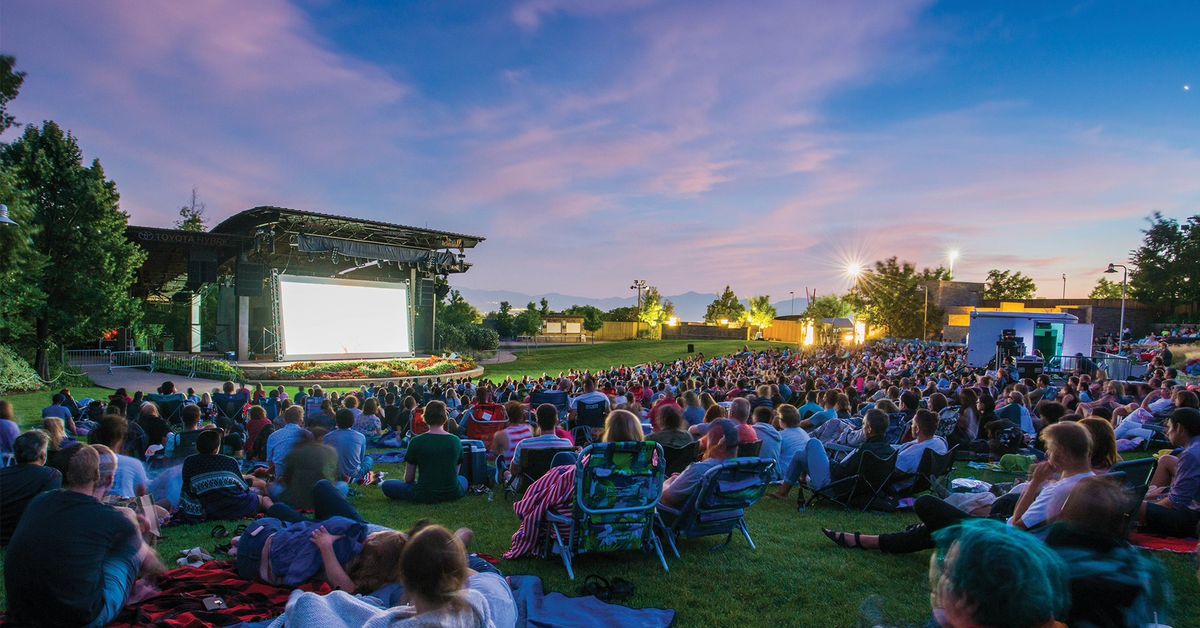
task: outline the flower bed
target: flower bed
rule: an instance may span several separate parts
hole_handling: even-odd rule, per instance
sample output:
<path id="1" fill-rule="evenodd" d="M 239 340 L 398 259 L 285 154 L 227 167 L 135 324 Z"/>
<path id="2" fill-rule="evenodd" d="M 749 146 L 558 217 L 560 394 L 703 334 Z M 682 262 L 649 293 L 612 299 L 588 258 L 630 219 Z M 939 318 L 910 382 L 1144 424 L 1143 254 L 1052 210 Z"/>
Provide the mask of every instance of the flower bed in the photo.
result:
<path id="1" fill-rule="evenodd" d="M 407 360 L 360 361 L 350 362 L 300 362 L 273 371 L 268 379 L 275 380 L 342 380 L 434 376 L 468 371 L 475 368 L 475 363 L 468 359 L 454 360 L 436 357 L 429 357 Z"/>

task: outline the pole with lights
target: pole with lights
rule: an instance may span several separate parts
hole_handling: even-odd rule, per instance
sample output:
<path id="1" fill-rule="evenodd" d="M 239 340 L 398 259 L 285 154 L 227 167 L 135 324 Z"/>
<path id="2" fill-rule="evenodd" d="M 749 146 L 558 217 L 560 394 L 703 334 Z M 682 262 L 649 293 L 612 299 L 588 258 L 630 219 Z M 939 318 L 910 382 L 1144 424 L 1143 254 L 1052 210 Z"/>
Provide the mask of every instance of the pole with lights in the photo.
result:
<path id="1" fill-rule="evenodd" d="M 647 281 L 643 279 L 635 279 L 630 287 L 631 290 L 637 290 L 637 305 L 638 317 L 636 323 L 635 332 L 640 335 L 640 319 L 642 312 L 642 293 L 647 287 Z"/>
<path id="2" fill-rule="evenodd" d="M 1067 277 L 1064 272 L 1062 275 L 1063 286 L 1062 293 L 1062 297 L 1065 301 L 1066 297 Z"/>
<path id="3" fill-rule="evenodd" d="M 954 275 L 954 266 L 955 262 L 958 258 L 960 256 L 960 252 L 956 249 L 952 249 L 947 252 L 947 258 L 949 263 L 948 274 L 949 279 L 953 281 Z"/>
<path id="4" fill-rule="evenodd" d="M 1121 307 L 1120 322 L 1118 332 L 1118 353 L 1120 353 L 1123 340 L 1127 292 L 1127 286 L 1128 270 L 1127 266 L 1120 264 L 1109 263 L 1108 267 L 1104 272 L 1107 274 L 1116 274 L 1117 268 L 1121 268 L 1123 272 Z"/>
<path id="5" fill-rule="evenodd" d="M 790 314 L 794 316 L 794 291 L 789 291 L 790 299 L 791 303 L 790 308 Z"/>

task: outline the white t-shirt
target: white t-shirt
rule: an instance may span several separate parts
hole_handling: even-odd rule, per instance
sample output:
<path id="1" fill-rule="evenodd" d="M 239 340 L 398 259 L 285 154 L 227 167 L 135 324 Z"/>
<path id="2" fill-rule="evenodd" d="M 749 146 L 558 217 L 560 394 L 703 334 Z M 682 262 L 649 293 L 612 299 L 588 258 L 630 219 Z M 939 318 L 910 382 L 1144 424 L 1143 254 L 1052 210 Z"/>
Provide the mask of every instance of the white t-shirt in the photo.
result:
<path id="1" fill-rule="evenodd" d="M 1034 528 L 1058 516 L 1071 491 L 1078 482 L 1088 477 L 1095 476 L 1094 472 L 1088 472 L 1075 475 L 1055 481 L 1048 481 L 1021 518 L 1026 528 Z M 1008 520 L 1009 525 L 1014 525 L 1014 517 Z"/>
<path id="2" fill-rule="evenodd" d="M 943 437 L 935 437 L 922 442 L 911 441 L 900 446 L 896 464 L 897 470 L 908 474 L 916 473 L 925 450 L 930 449 L 942 456 L 949 450 Z"/>
<path id="3" fill-rule="evenodd" d="M 608 396 L 601 392 L 597 391 L 592 391 L 580 395 L 570 400 L 569 407 L 572 410 L 577 410 L 577 403 L 596 403 L 600 402 L 609 403 Z"/>
<path id="4" fill-rule="evenodd" d="M 113 485 L 108 494 L 113 495 L 126 499 L 137 497 L 137 487 L 147 487 L 149 483 L 144 465 L 138 459 L 123 455 L 118 455 L 118 463 L 114 478 Z"/>

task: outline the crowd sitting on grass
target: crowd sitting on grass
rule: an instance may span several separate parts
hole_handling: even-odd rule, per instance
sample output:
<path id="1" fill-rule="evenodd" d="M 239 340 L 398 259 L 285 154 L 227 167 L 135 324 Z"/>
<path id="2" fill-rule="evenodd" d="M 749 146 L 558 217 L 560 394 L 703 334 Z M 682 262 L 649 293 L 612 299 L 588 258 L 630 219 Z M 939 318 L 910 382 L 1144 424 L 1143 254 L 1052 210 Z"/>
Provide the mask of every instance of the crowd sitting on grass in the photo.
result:
<path id="1" fill-rule="evenodd" d="M 922 522 L 902 531 L 880 534 L 824 530 L 836 546 L 895 553 L 933 549 L 934 616 L 944 625 L 1040 626 L 1082 617 L 1147 623 L 1166 611 L 1166 583 L 1151 561 L 1142 560 L 1126 542 L 1128 496 L 1106 472 L 1125 454 L 1161 450 L 1146 498 L 1134 515 L 1139 531 L 1177 537 L 1195 537 L 1200 520 L 1200 410 L 1196 387 L 1181 383 L 1176 369 L 1158 365 L 1143 382 L 1113 382 L 1101 371 L 1022 379 L 1009 367 L 980 372 L 967 366 L 963 347 L 880 341 L 860 348 L 758 351 L 497 381 L 465 379 L 372 385 L 341 394 L 314 387 L 250 389 L 228 382 L 214 392 L 179 391 L 168 381 L 151 395 L 119 389 L 107 400 L 75 400 L 68 389 L 55 393 L 38 429 L 21 434 L 11 404 L 0 399 L 0 450 L 15 462 L 0 472 L 0 543 L 8 544 L 5 569 L 11 620 L 27 619 L 47 604 L 66 623 L 102 625 L 116 616 L 140 575 L 152 576 L 163 569 L 142 536 L 169 515 L 185 523 L 260 517 L 228 547 L 243 578 L 291 587 L 321 577 L 340 593 L 295 595 L 280 623 L 291 625 L 352 625 L 375 620 L 415 625 L 507 626 L 515 623 L 515 603 L 493 566 L 468 554 L 472 533 L 421 524 L 406 534 L 368 524 L 350 503 L 357 486 L 377 484 L 388 498 L 435 505 L 506 485 L 520 496 L 512 507 L 519 519 L 506 560 L 546 554 L 549 512 L 568 516 L 574 506 L 577 469 L 588 444 L 654 441 L 666 451 L 695 446 L 696 458 L 663 482 L 660 503 L 678 509 L 699 486 L 706 472 L 748 447 L 775 465 L 774 498 L 787 499 L 793 490 L 819 492 L 857 473 L 863 458 L 895 459 L 888 495 L 900 499 L 916 482 L 925 454 L 1025 465 L 1030 478 L 998 496 L 916 495 L 911 507 Z M 404 447 L 404 478 L 380 481 L 368 447 Z M 95 534 L 72 534 L 70 554 L 40 555 L 39 547 L 62 543 L 60 532 L 84 518 L 98 522 Z M 471 473 L 463 444 L 485 430 L 485 474 Z M 1007 563 L 1033 591 L 1004 597 L 996 570 Z M 538 448 L 557 450 L 549 469 L 530 478 L 528 460 Z M 164 510 L 139 508 L 138 498 L 149 493 Z M 1120 566 L 1116 577 L 1096 568 L 1097 563 Z M 1095 595 L 1101 585 L 1123 595 Z"/>

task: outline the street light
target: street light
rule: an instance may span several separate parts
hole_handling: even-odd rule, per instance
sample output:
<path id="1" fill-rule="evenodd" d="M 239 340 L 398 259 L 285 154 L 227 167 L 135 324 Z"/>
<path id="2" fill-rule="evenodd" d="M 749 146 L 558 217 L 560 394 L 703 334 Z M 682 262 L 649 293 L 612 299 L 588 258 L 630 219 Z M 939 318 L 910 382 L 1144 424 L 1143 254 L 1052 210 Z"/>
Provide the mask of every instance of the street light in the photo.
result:
<path id="1" fill-rule="evenodd" d="M 1062 276 L 1063 286 L 1062 297 L 1065 301 L 1066 295 L 1067 277 L 1065 273 L 1063 273 Z"/>
<path id="2" fill-rule="evenodd" d="M 635 334 L 640 333 L 640 316 L 642 312 L 642 292 L 647 286 L 647 281 L 643 279 L 635 279 L 630 287 L 631 290 L 637 290 L 637 300 L 638 320 L 636 321 Z"/>
<path id="3" fill-rule="evenodd" d="M 958 257 L 959 257 L 960 253 L 957 249 L 952 249 L 948 251 L 947 256 L 949 262 L 949 266 L 948 273 L 950 279 L 953 280 L 953 274 L 954 264 Z"/>
<path id="4" fill-rule="evenodd" d="M 17 223 L 9 218 L 9 211 L 7 206 L 3 204 L 0 204 L 0 225 L 8 225 L 17 226 Z"/>
<path id="5" fill-rule="evenodd" d="M 789 293 L 791 300 L 790 310 L 790 314 L 794 315 L 794 291 L 789 291 Z"/>
<path id="6" fill-rule="evenodd" d="M 922 340 L 923 342 L 928 339 L 927 330 L 928 308 L 928 300 L 929 292 L 928 285 L 926 284 L 920 286 L 924 293 L 923 325 Z"/>
<path id="7" fill-rule="evenodd" d="M 1120 353 L 1125 328 L 1124 324 L 1126 303 L 1127 287 L 1127 278 L 1128 270 L 1127 266 L 1119 264 L 1109 263 L 1108 267 L 1104 272 L 1107 274 L 1114 274 L 1117 272 L 1116 268 L 1121 268 L 1123 272 L 1122 293 L 1120 323 L 1118 333 L 1118 353 Z"/>

